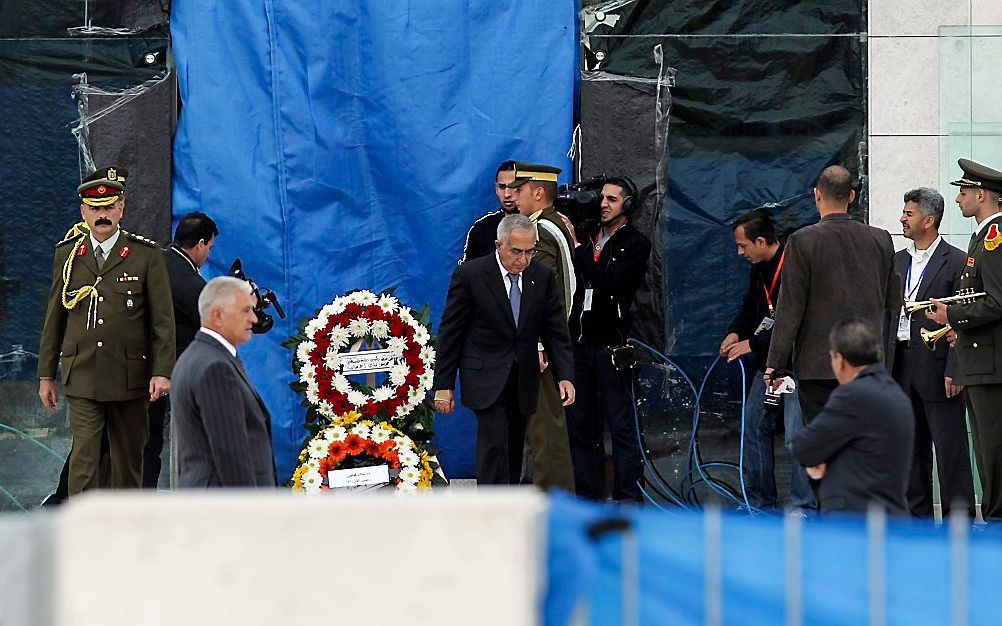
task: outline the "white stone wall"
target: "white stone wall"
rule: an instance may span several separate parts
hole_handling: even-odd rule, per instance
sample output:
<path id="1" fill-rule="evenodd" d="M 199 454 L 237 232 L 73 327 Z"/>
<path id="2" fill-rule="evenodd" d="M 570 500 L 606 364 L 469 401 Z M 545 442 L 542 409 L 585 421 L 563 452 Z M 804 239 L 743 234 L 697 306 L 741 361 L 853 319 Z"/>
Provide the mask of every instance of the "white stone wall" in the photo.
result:
<path id="1" fill-rule="evenodd" d="M 391 495 L 308 497 L 287 493 L 240 492 L 88 494 L 59 511 L 55 539 L 56 626 L 154 626 L 205 625 L 264 626 L 320 624 L 344 626 L 399 625 L 417 626 L 528 625 L 536 624 L 544 585 L 545 533 L 545 496 L 529 489 L 482 490 L 403 498 Z"/>
<path id="2" fill-rule="evenodd" d="M 941 229 L 950 241 L 964 250 L 973 226 L 960 216 L 954 201 L 956 189 L 947 183 L 959 177 L 958 157 L 972 158 L 1002 170 L 1002 0 L 868 0 L 869 140 L 869 199 L 870 223 L 890 230 L 898 248 L 906 245 L 898 224 L 904 192 L 917 186 L 931 186 L 939 189 L 946 199 L 946 216 Z"/>

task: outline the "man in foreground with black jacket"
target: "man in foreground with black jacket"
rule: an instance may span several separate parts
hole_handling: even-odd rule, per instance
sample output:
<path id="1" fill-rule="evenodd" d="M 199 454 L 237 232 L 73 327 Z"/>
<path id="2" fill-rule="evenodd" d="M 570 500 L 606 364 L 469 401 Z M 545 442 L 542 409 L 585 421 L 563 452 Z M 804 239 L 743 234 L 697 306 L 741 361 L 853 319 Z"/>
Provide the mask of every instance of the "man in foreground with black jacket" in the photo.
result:
<path id="1" fill-rule="evenodd" d="M 636 187 L 627 177 L 612 177 L 602 188 L 601 226 L 589 241 L 582 242 L 575 250 L 575 268 L 579 277 L 569 321 L 570 334 L 574 345 L 575 377 L 578 393 L 576 403 L 566 410 L 576 490 L 579 496 L 602 499 L 606 491 L 603 484 L 605 453 L 603 438 L 604 427 L 608 425 L 611 437 L 614 472 L 612 496 L 615 500 L 641 500 L 638 482 L 642 476 L 641 454 L 634 426 L 632 401 L 628 385 L 628 371 L 617 370 L 612 358 L 613 347 L 624 345 L 630 331 L 630 311 L 636 292 L 646 273 L 651 249 L 651 242 L 629 222 L 638 201 Z"/>
<path id="2" fill-rule="evenodd" d="M 782 394 L 781 406 L 769 407 L 764 406 L 765 384 L 762 378 L 768 353 L 786 248 L 776 237 L 774 221 L 765 210 L 756 210 L 739 217 L 733 224 L 733 232 L 738 254 L 751 263 L 748 288 L 740 308 L 720 346 L 720 354 L 729 362 L 746 355 L 752 355 L 754 366 L 747 398 L 743 428 L 744 456 L 742 464 L 745 493 L 751 506 L 761 509 L 777 509 L 778 498 L 774 472 L 775 460 L 773 438 L 777 421 L 782 416 L 788 445 L 792 438 L 803 426 L 797 393 Z M 813 494 L 804 468 L 791 458 L 790 465 L 790 507 L 797 509 L 814 507 Z"/>

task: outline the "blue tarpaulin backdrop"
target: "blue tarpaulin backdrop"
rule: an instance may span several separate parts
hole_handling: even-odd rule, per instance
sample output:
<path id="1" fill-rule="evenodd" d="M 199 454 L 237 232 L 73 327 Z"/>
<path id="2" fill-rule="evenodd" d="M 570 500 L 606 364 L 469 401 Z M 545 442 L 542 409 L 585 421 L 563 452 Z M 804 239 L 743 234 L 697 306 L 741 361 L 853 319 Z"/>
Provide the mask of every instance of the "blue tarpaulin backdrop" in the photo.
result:
<path id="1" fill-rule="evenodd" d="M 458 260 L 469 223 L 495 205 L 492 188 L 495 165 L 508 157 L 563 166 L 568 181 L 577 49 L 576 0 L 329 2 L 253 0 L 174 0 L 171 28 L 183 103 L 174 148 L 173 216 L 196 210 L 206 211 L 221 228 L 208 275 L 225 272 L 234 257 L 240 257 L 250 278 L 276 292 L 291 318 L 240 350 L 251 374 L 273 415 L 275 453 L 281 479 L 288 479 L 305 434 L 299 398 L 286 387 L 291 378 L 291 354 L 279 345 L 302 319 L 339 294 L 358 287 L 379 291 L 396 285 L 398 297 L 415 309 L 429 302 L 437 325 L 449 277 Z M 439 418 L 436 427 L 444 468 L 452 476 L 473 475 L 475 426 L 471 413 Z"/>

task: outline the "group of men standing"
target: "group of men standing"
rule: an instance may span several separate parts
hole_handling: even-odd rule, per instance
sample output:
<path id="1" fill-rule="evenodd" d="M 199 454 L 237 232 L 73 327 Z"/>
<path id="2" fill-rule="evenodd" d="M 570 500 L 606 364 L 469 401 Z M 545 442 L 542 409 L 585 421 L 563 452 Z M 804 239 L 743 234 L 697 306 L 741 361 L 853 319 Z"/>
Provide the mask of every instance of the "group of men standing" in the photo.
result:
<path id="1" fill-rule="evenodd" d="M 250 319 L 245 309 L 251 293 L 247 281 L 221 277 L 211 282 L 233 281 L 222 296 L 218 287 L 209 289 L 198 271 L 208 258 L 219 230 L 207 215 L 194 212 L 181 218 L 171 244 L 163 249 L 147 238 L 124 230 L 119 224 L 124 217 L 127 170 L 108 166 L 92 173 L 78 186 L 82 223 L 75 225 L 55 250 L 52 282 L 39 351 L 39 396 L 44 407 L 54 409 L 59 401 L 56 384 L 57 367 L 69 410 L 73 442 L 57 491 L 47 503 L 54 504 L 93 488 L 156 488 L 160 474 L 165 422 L 171 395 L 175 402 L 174 421 L 180 424 L 181 456 L 173 469 L 180 470 L 178 486 L 209 486 L 212 481 L 204 476 L 193 479 L 193 471 L 205 457 L 219 461 L 222 451 L 242 448 L 234 437 L 216 439 L 214 447 L 201 446 L 191 431 L 215 433 L 222 427 L 201 409 L 193 411 L 177 406 L 177 400 L 197 395 L 204 400 L 219 395 L 219 389 L 205 390 L 202 380 L 180 385 L 171 383 L 193 367 L 186 362 L 189 346 L 215 327 L 221 330 L 219 344 L 235 338 L 239 345 L 250 338 L 238 324 L 213 323 L 241 307 L 242 322 L 254 323 L 254 302 L 250 302 Z M 270 438 L 254 442 L 259 450 L 266 446 L 271 485 L 275 485 Z M 227 414 L 241 420 L 250 412 L 237 410 L 231 402 Z M 270 430 L 266 409 L 253 416 Z M 248 483 L 245 475 L 230 482 L 235 485 Z M 213 467 L 232 466 L 225 460 Z"/>
<path id="2" fill-rule="evenodd" d="M 593 229 L 583 233 L 555 209 L 559 168 L 506 160 L 497 169 L 494 182 L 500 208 L 477 221 L 469 231 L 462 260 L 452 276 L 439 333 L 435 403 L 439 412 L 453 409 L 455 380 L 458 370 L 464 404 L 475 411 L 478 420 L 477 477 L 480 484 L 516 484 L 529 481 L 544 488 L 556 487 L 588 497 L 639 501 L 642 466 L 626 372 L 617 369 L 612 360 L 612 348 L 624 345 L 630 329 L 630 307 L 646 271 L 652 245 L 629 221 L 639 202 L 635 185 L 626 177 L 610 177 L 602 188 L 601 217 Z M 607 426 L 612 441 L 613 471 L 612 485 L 606 485 L 604 430 Z"/>
<path id="3" fill-rule="evenodd" d="M 764 386 L 780 389 L 780 378 L 790 375 L 796 382 L 795 393 L 784 394 L 783 410 L 762 411 L 762 384 L 753 383 L 746 420 L 744 475 L 751 505 L 767 509 L 777 507 L 771 436 L 782 413 L 791 452 L 791 506 L 836 511 L 861 511 L 874 501 L 896 515 L 933 516 L 933 448 L 937 465 L 943 515 L 958 506 L 975 516 L 974 486 L 968 446 L 964 404 L 970 415 L 975 454 L 984 494 L 981 511 L 985 521 L 1002 518 L 1002 436 L 998 416 L 1002 387 L 1002 357 L 994 348 L 1002 332 L 1002 257 L 993 253 L 1002 244 L 1000 200 L 1002 173 L 961 158 L 962 178 L 951 183 L 961 188 L 956 200 L 964 216 L 976 218 L 977 226 L 966 255 L 939 236 L 945 201 L 935 189 L 919 188 L 906 192 L 900 221 L 909 245 L 895 254 L 888 232 L 853 221 L 847 211 L 854 198 L 849 171 L 837 165 L 820 174 L 814 193 L 821 221 L 792 233 L 784 245 L 777 239 L 772 219 L 762 210 L 737 219 L 733 231 L 739 254 L 753 263 L 746 298 L 719 351 L 731 360 L 752 352 Z M 937 344 L 922 336 L 949 325 L 948 340 Z M 958 293 L 984 292 L 981 297 L 942 303 L 937 300 Z M 903 302 L 933 301 L 927 312 L 906 311 Z M 809 492 L 807 476 L 819 481 Z"/>

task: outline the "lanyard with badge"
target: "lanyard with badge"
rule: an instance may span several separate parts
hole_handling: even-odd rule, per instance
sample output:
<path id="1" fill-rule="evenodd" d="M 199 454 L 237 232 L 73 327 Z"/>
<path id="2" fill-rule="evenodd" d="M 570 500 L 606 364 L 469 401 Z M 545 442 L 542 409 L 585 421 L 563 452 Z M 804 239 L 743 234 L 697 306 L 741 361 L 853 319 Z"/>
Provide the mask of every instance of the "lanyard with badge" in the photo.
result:
<path id="1" fill-rule="evenodd" d="M 785 261 L 786 248 L 784 249 L 776 268 L 772 279 L 771 286 L 767 287 L 765 281 L 760 274 L 760 279 L 765 297 L 768 310 L 768 314 L 760 323 L 754 333 L 756 334 L 770 330 L 774 325 L 775 307 L 773 297 L 775 296 L 781 271 Z"/>
<path id="2" fill-rule="evenodd" d="M 905 278 L 904 287 L 905 294 L 904 301 L 914 300 L 920 287 L 925 274 L 930 264 L 928 258 L 914 286 L 911 287 L 912 263 L 909 263 Z M 906 313 L 904 306 L 902 306 L 899 318 L 899 325 L 898 330 L 899 336 L 903 333 L 910 333 L 910 315 Z"/>

